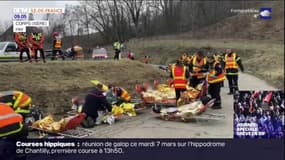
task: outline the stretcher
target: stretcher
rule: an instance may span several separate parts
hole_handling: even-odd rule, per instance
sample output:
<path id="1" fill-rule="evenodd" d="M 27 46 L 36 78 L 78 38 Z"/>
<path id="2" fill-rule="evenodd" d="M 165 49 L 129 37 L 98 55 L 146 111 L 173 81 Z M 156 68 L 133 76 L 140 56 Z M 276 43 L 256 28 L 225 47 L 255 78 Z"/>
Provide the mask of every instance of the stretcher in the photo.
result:
<path id="1" fill-rule="evenodd" d="M 159 100 L 157 100 L 152 96 L 147 97 L 142 94 L 143 92 L 140 86 L 138 85 L 136 85 L 136 91 L 140 98 L 141 99 L 136 99 L 136 103 L 137 103 L 143 106 L 150 107 L 154 107 L 158 106 L 165 107 L 173 107 L 177 106 L 175 97 L 169 98 L 170 97 L 165 97 Z M 188 96 L 188 97 L 185 103 L 190 103 L 188 102 L 194 101 L 198 99 L 203 96 L 206 96 L 207 92 L 207 82 L 205 81 L 201 83 L 201 86 L 199 90 L 191 88 L 193 89 L 191 90 L 196 90 L 196 93 L 192 96 Z M 184 92 L 187 97 L 187 91 L 188 93 L 191 89 L 189 90 Z M 180 96 L 183 97 L 183 94 Z"/>
<path id="2" fill-rule="evenodd" d="M 56 131 L 54 130 L 49 130 L 45 128 L 42 128 L 38 126 L 30 126 L 31 129 L 39 131 L 39 133 L 40 137 L 53 136 L 61 136 L 65 138 L 84 138 L 90 136 L 94 134 L 94 131 L 80 127 L 79 128 L 80 124 L 85 117 L 86 115 L 81 113 L 81 114 L 72 115 L 71 117 L 62 129 Z"/>
<path id="3" fill-rule="evenodd" d="M 225 116 L 223 114 L 211 113 L 205 110 L 213 106 L 215 100 L 213 98 L 211 101 L 210 99 L 207 103 L 203 103 L 200 101 L 196 101 L 190 104 L 185 105 L 180 107 L 160 108 L 155 110 L 156 112 L 153 111 L 152 113 L 157 116 L 164 120 L 169 121 L 182 121 L 187 122 L 193 120 L 198 120 L 196 121 L 205 120 L 220 120 L 225 119 Z"/>

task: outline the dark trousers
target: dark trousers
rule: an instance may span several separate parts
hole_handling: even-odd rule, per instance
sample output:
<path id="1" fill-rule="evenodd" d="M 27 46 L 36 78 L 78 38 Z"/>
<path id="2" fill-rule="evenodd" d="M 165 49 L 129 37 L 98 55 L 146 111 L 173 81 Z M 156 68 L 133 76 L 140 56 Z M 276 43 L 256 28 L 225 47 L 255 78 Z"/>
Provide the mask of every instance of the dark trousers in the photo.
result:
<path id="1" fill-rule="evenodd" d="M 197 76 L 194 76 L 190 78 L 190 86 L 194 88 L 196 88 L 198 84 L 202 83 L 205 79 L 205 78 L 198 79 Z"/>
<path id="2" fill-rule="evenodd" d="M 116 49 L 115 50 L 115 54 L 114 59 L 120 60 L 119 59 L 120 50 Z"/>
<path id="3" fill-rule="evenodd" d="M 221 106 L 221 99 L 220 92 L 222 84 L 222 81 L 221 83 L 217 83 L 209 84 L 208 88 L 208 92 L 211 96 L 212 99 L 215 98 L 214 106 Z"/>
<path id="4" fill-rule="evenodd" d="M 233 93 L 233 92 L 238 90 L 238 75 L 226 75 L 228 82 L 229 88 L 231 93 Z"/>
<path id="5" fill-rule="evenodd" d="M 177 102 L 180 97 L 181 95 L 181 91 L 182 92 L 186 91 L 186 89 L 177 89 L 176 87 L 175 91 L 176 95 L 176 100 Z"/>
<path id="6" fill-rule="evenodd" d="M 50 59 L 54 60 L 56 56 L 56 55 L 58 52 L 61 57 L 63 61 L 65 58 L 61 49 L 53 49 L 52 56 L 52 58 Z"/>
<path id="7" fill-rule="evenodd" d="M 29 60 L 31 59 L 29 49 L 27 48 L 22 48 L 20 51 L 20 58 L 19 56 L 21 62 L 23 59 L 23 52 L 26 52 L 27 56 Z"/>
<path id="8" fill-rule="evenodd" d="M 41 48 L 33 50 L 35 51 L 35 57 L 36 61 L 38 57 L 37 58 L 38 52 L 39 50 L 41 55 L 41 56 L 44 61 L 45 59 L 45 57 L 44 50 Z"/>

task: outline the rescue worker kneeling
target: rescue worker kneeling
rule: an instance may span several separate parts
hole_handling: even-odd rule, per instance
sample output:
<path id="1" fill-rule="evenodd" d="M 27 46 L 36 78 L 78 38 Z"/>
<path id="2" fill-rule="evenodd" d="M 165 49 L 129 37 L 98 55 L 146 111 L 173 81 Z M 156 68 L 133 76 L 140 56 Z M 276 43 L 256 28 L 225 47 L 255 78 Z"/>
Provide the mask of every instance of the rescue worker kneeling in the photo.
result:
<path id="1" fill-rule="evenodd" d="M 107 102 L 106 97 L 104 94 L 103 87 L 103 85 L 101 84 L 97 84 L 95 88 L 89 92 L 87 96 L 85 98 L 85 102 L 81 111 L 87 115 L 85 119 L 83 120 L 82 125 L 84 127 L 89 128 L 94 127 L 96 121 L 96 124 L 100 124 L 104 112 L 109 111 L 107 112 L 111 112 L 112 108 L 112 106 Z"/>
<path id="2" fill-rule="evenodd" d="M 2 91 L 4 92 L 0 92 L 0 102 L 4 103 L 14 109 L 15 112 L 18 113 L 23 114 L 21 115 L 24 116 L 25 119 L 25 115 L 26 115 L 31 112 L 30 111 L 32 101 L 31 97 L 24 93 L 20 91 Z"/>
<path id="3" fill-rule="evenodd" d="M 124 88 L 112 85 L 109 85 L 108 87 L 109 89 L 106 95 L 107 99 L 107 101 L 111 104 L 117 104 L 119 105 L 124 102 L 130 102 L 131 100 L 131 96 L 129 94 Z"/>
<path id="4" fill-rule="evenodd" d="M 10 106 L 5 104 L 6 103 L 0 103 L 0 137 L 9 137 L 22 138 L 26 138 L 27 134 L 24 134 L 23 123 L 23 117 L 19 114 L 15 113 L 15 112 Z"/>
<path id="5" fill-rule="evenodd" d="M 222 66 L 221 65 L 217 60 L 216 62 L 213 56 L 211 56 L 208 58 L 208 62 L 211 67 L 208 75 L 207 80 L 209 84 L 208 89 L 209 94 L 210 94 L 212 99 L 215 99 L 214 105 L 213 105 L 212 109 L 221 109 L 221 101 L 220 90 L 222 86 L 223 82 L 225 79 L 225 77 Z"/>

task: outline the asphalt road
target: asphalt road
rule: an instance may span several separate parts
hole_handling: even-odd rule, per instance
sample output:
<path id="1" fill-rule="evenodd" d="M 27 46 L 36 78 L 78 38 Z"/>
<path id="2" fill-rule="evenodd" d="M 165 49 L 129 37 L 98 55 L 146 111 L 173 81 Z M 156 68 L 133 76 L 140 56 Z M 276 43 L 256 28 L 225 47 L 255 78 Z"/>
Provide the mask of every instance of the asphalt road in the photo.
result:
<path id="1" fill-rule="evenodd" d="M 222 98 L 222 110 L 214 110 L 210 108 L 205 112 L 212 113 L 217 113 L 225 115 L 225 119 L 215 120 L 201 120 L 188 122 L 170 121 L 165 121 L 158 118 L 155 115 L 151 114 L 151 108 L 142 111 L 135 117 L 125 117 L 119 120 L 114 124 L 111 125 L 105 124 L 100 125 L 93 128 L 94 132 L 93 138 L 233 138 L 233 95 L 227 95 L 228 89 L 227 81 L 225 81 L 225 87 L 223 87 L 221 92 Z M 275 88 L 267 84 L 266 82 L 248 74 L 242 73 L 239 78 L 239 84 L 240 90 L 271 90 Z"/>

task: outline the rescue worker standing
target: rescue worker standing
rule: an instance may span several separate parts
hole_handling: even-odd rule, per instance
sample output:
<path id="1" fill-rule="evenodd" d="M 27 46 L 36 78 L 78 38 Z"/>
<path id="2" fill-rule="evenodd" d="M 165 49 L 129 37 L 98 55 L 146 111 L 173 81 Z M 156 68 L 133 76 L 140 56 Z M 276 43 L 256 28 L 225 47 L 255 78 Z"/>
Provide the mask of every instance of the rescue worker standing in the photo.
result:
<path id="1" fill-rule="evenodd" d="M 32 62 L 30 55 L 29 46 L 28 48 L 29 43 L 28 42 L 27 35 L 25 33 L 21 32 L 16 32 L 15 35 L 14 39 L 18 46 L 20 51 L 20 57 L 19 55 L 20 62 L 23 62 L 23 52 L 26 52 L 28 60 L 30 61 L 28 62 Z"/>
<path id="2" fill-rule="evenodd" d="M 52 56 L 51 60 L 55 60 L 56 55 L 58 52 L 61 57 L 63 61 L 65 58 L 61 49 L 62 45 L 62 41 L 59 36 L 58 32 L 54 32 L 53 35 L 54 38 L 53 43 L 53 47 Z"/>
<path id="3" fill-rule="evenodd" d="M 14 109 L 15 112 L 18 113 L 22 114 L 24 117 L 25 119 L 25 115 L 31 112 L 30 111 L 32 101 L 31 97 L 24 93 L 20 91 L 2 91 L 4 92 L 0 92 L 0 103 L 4 103 Z"/>
<path id="4" fill-rule="evenodd" d="M 208 92 L 211 96 L 212 100 L 214 97 L 215 101 L 214 104 L 212 108 L 215 109 L 221 109 L 221 98 L 220 93 L 221 87 L 225 78 L 225 77 L 222 66 L 221 66 L 220 62 L 215 60 L 215 57 L 211 56 L 208 58 L 208 62 L 211 67 L 210 68 L 209 75 L 208 73 L 207 80 L 209 85 L 208 88 Z"/>
<path id="5" fill-rule="evenodd" d="M 119 41 L 117 40 L 118 41 L 114 42 L 113 47 L 115 51 L 115 52 L 114 60 L 117 60 L 115 59 L 119 60 L 119 55 L 121 51 L 120 52 L 121 46 L 121 45 Z"/>
<path id="6" fill-rule="evenodd" d="M 87 115 L 85 119 L 82 124 L 85 127 L 90 128 L 88 127 L 92 127 L 95 125 L 95 121 L 98 125 L 101 118 L 101 115 L 98 114 L 98 111 L 104 111 L 109 110 L 107 111 L 111 112 L 112 108 L 111 104 L 108 103 L 106 99 L 106 97 L 103 93 L 103 85 L 101 84 L 97 84 L 95 88 L 89 92 L 87 96 L 85 98 L 85 102 L 83 106 L 82 111 L 83 112 Z"/>
<path id="7" fill-rule="evenodd" d="M 226 77 L 228 81 L 229 87 L 229 91 L 228 95 L 230 95 L 234 93 L 234 91 L 238 91 L 238 77 L 239 67 L 242 72 L 244 71 L 244 70 L 240 57 L 234 52 L 230 49 L 227 49 L 224 58 L 224 66 Z"/>
<path id="8" fill-rule="evenodd" d="M 45 60 L 45 56 L 43 48 L 44 39 L 44 35 L 40 32 L 39 33 L 38 29 L 34 29 L 33 31 L 34 32 L 30 34 L 29 40 L 32 44 L 32 50 L 34 50 L 35 54 L 35 61 L 38 62 L 37 58 L 37 54 L 39 50 L 41 54 L 41 56 L 42 58 L 44 63 L 46 62 Z"/>
<path id="9" fill-rule="evenodd" d="M 23 117 L 19 114 L 15 113 L 15 111 L 9 106 L 3 103 L 0 103 L 0 137 L 8 137 L 12 136 L 16 138 L 17 135 L 17 138 L 25 138 L 23 137 L 24 135 L 26 139 L 27 134 L 23 134 Z"/>
<path id="10" fill-rule="evenodd" d="M 190 86 L 194 87 L 194 88 L 199 84 L 203 82 L 206 78 L 206 74 L 208 70 L 209 67 L 207 63 L 207 60 L 204 55 L 202 51 L 198 51 L 193 57 L 191 62 L 189 66 L 190 76 Z"/>
<path id="11" fill-rule="evenodd" d="M 182 92 L 186 91 L 187 85 L 187 78 L 189 78 L 189 73 L 187 69 L 182 63 L 180 60 L 177 60 L 175 65 L 174 63 L 171 68 L 170 77 L 173 78 L 173 82 L 175 90 L 176 96 L 176 103 L 180 97 L 181 93 Z"/>

